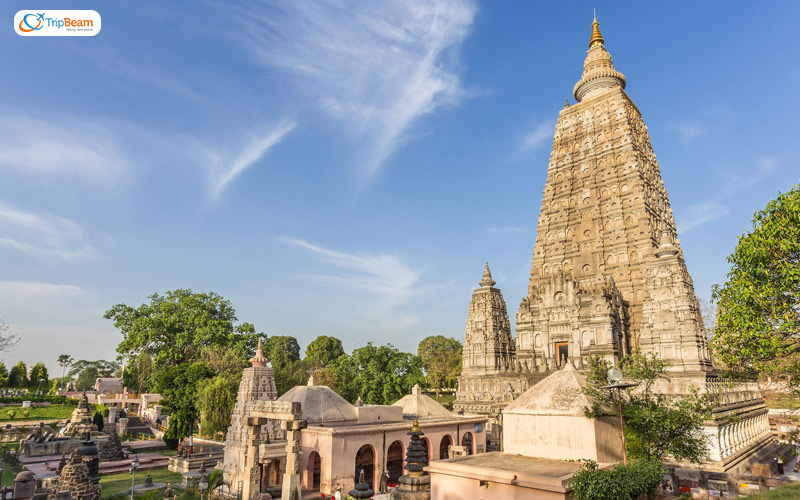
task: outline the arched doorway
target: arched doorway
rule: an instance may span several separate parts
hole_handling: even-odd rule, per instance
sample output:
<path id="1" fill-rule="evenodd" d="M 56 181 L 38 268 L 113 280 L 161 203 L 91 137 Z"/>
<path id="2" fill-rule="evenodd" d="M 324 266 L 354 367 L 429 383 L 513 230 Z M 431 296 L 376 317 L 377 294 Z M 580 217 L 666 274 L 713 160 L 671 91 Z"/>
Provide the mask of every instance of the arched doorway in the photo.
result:
<path id="1" fill-rule="evenodd" d="M 386 465 L 386 469 L 388 473 L 388 480 L 389 484 L 397 484 L 398 480 L 403 474 L 403 444 L 399 441 L 394 441 L 389 447 L 387 451 Z"/>
<path id="2" fill-rule="evenodd" d="M 314 490 L 320 488 L 321 478 L 321 458 L 318 452 L 312 451 L 308 458 L 308 479 L 307 488 Z"/>
<path id="3" fill-rule="evenodd" d="M 367 484 L 374 488 L 375 468 L 375 453 L 374 449 L 371 445 L 367 444 L 361 447 L 356 454 L 355 461 L 354 482 L 358 482 L 361 470 L 363 469 L 366 484 Z"/>
<path id="4" fill-rule="evenodd" d="M 430 442 L 427 437 L 423 437 L 421 441 L 422 441 L 422 445 L 425 451 L 426 458 L 428 463 L 434 458 L 432 456 L 431 458 L 430 449 Z"/>
<path id="5" fill-rule="evenodd" d="M 473 455 L 473 437 L 470 432 L 466 432 L 462 438 L 461 444 L 466 450 L 467 455 Z"/>
<path id="6" fill-rule="evenodd" d="M 452 439 L 449 435 L 445 435 L 442 439 L 440 443 L 439 450 L 439 459 L 445 459 L 449 458 L 449 448 L 452 444 Z"/>

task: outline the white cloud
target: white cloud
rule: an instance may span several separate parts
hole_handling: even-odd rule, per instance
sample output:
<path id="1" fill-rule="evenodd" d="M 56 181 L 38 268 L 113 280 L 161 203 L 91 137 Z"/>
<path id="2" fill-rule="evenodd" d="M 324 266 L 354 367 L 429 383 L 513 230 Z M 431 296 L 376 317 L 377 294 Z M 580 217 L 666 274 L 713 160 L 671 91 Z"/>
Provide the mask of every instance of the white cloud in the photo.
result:
<path id="1" fill-rule="evenodd" d="M 295 87 L 309 100 L 348 125 L 352 133 L 365 138 L 369 145 L 365 161 L 366 176 L 375 174 L 388 157 L 409 139 L 409 130 L 419 118 L 445 105 L 458 102 L 464 95 L 458 74 L 459 68 L 454 54 L 468 34 L 476 12 L 476 5 L 470 0 L 393 0 L 386 2 L 351 2 L 284 2 L 276 4 L 249 5 L 236 13 L 245 35 L 243 42 L 262 64 L 284 69 L 298 78 Z"/>
<path id="2" fill-rule="evenodd" d="M 17 302 L 25 302 L 34 299 L 39 299 L 47 297 L 64 296 L 80 296 L 84 294 L 84 290 L 80 287 L 75 285 L 63 285 L 40 282 L 24 281 L 0 281 L 0 303 L 6 304 Z"/>
<path id="3" fill-rule="evenodd" d="M 211 184 L 212 195 L 215 199 L 219 197 L 226 187 L 238 177 L 242 172 L 256 163 L 264 157 L 272 147 L 276 145 L 282 141 L 284 137 L 296 127 L 295 121 L 283 121 L 278 124 L 269 131 L 264 137 L 254 140 L 247 144 L 244 148 L 233 160 L 230 166 L 224 169 L 213 168 Z"/>
<path id="4" fill-rule="evenodd" d="M 728 207 L 716 201 L 707 201 L 699 204 L 693 205 L 689 208 L 689 216 L 678 224 L 678 232 L 684 232 L 693 228 L 727 215 L 730 211 Z"/>
<path id="5" fill-rule="evenodd" d="M 669 129 L 670 130 L 677 134 L 683 144 L 688 144 L 693 142 L 706 134 L 706 130 L 702 125 L 695 123 L 684 123 L 671 126 Z"/>
<path id="6" fill-rule="evenodd" d="M 411 298 L 421 275 L 409 267 L 398 256 L 390 254 L 351 254 L 337 251 L 314 245 L 301 239 L 284 237 L 282 241 L 310 251 L 322 261 L 331 264 L 341 272 L 319 276 L 315 276 L 334 286 L 350 290 L 355 289 L 382 297 L 384 308 L 393 308 L 401 305 Z"/>
<path id="7" fill-rule="evenodd" d="M 528 229 L 520 226 L 515 226 L 510 226 L 492 227 L 488 228 L 488 232 L 496 234 L 520 234 L 528 231 Z"/>
<path id="8" fill-rule="evenodd" d="M 533 150 L 545 144 L 548 139 L 552 140 L 554 132 L 554 127 L 552 122 L 547 122 L 539 123 L 530 131 L 524 134 L 521 141 L 521 149 L 526 150 Z"/>
<path id="9" fill-rule="evenodd" d="M 96 257 L 97 253 L 87 242 L 83 230 L 79 224 L 69 219 L 57 216 L 28 212 L 6 205 L 0 204 L 0 246 L 13 249 L 40 258 L 55 258 L 67 260 Z"/>
<path id="10" fill-rule="evenodd" d="M 113 181 L 128 165 L 119 151 L 115 138 L 103 127 L 87 122 L 77 121 L 46 120 L 26 117 L 6 110 L 0 113 L 0 169 L 14 169 L 28 174 L 69 178 L 77 176 L 88 180 Z"/>

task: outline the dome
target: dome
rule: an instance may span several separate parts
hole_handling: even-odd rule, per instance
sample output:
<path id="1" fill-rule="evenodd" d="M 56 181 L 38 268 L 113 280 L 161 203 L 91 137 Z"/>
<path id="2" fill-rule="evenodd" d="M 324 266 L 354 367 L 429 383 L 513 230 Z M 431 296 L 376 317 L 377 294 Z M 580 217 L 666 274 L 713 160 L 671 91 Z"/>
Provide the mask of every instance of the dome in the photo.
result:
<path id="1" fill-rule="evenodd" d="M 551 415 L 585 416 L 584 409 L 592 407 L 592 400 L 583 391 L 583 387 L 586 383 L 585 377 L 575 369 L 571 363 L 567 363 L 565 367 L 546 377 L 523 393 L 516 399 L 507 405 L 503 411 L 504 414 Z"/>
<path id="2" fill-rule="evenodd" d="M 452 414 L 440 404 L 428 396 L 423 394 L 419 386 L 415 384 L 412 390 L 412 394 L 405 396 L 393 404 L 393 406 L 400 406 L 404 415 L 412 415 L 419 418 L 452 418 Z"/>
<path id="3" fill-rule="evenodd" d="M 302 419 L 306 419 L 309 424 L 354 421 L 358 419 L 355 407 L 327 386 L 317 386 L 313 384 L 313 377 L 311 377 L 307 386 L 295 386 L 277 399 L 278 401 L 297 402 L 301 404 Z"/>

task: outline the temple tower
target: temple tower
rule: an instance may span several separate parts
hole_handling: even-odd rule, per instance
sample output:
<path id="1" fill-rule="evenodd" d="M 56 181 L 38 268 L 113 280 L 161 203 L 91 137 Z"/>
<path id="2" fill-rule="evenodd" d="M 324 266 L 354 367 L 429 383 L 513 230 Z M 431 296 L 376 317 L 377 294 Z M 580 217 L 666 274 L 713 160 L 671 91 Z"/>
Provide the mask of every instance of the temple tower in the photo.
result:
<path id="1" fill-rule="evenodd" d="M 479 283 L 480 287 L 474 290 L 468 314 L 463 352 L 463 374 L 483 374 L 500 370 L 507 369 L 513 361 L 514 349 L 509 318 L 505 302 L 500 289 L 493 287 L 496 283 L 492 278 L 487 261 L 485 265 L 482 279 Z"/>
<path id="2" fill-rule="evenodd" d="M 705 331 L 691 280 L 679 244 L 673 215 L 642 115 L 625 91 L 626 79 L 614 66 L 595 18 L 582 76 L 572 91 L 577 103 L 559 111 L 540 213 L 528 292 L 521 302 L 517 317 L 517 357 L 532 365 L 555 369 L 567 361 L 581 369 L 587 356 L 601 354 L 613 362 L 633 350 L 657 353 L 677 371 L 706 371 L 711 369 Z"/>

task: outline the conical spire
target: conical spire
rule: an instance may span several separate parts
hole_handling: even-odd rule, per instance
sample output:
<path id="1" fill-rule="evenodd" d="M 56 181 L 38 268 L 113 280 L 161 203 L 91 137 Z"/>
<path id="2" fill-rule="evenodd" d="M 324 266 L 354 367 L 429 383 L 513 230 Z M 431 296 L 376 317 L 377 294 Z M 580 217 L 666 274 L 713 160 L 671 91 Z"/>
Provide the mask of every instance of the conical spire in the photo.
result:
<path id="1" fill-rule="evenodd" d="M 415 418 L 412 425 L 411 431 L 406 434 L 411 436 L 409 445 L 407 449 L 406 462 L 404 469 L 407 470 L 410 477 L 420 477 L 423 475 L 424 467 L 428 465 L 428 456 L 421 439 L 424 434 L 420 428 L 418 419 Z"/>
<path id="2" fill-rule="evenodd" d="M 595 17 L 592 24 L 592 29 L 587 56 L 584 62 L 583 74 L 579 82 L 575 85 L 573 94 L 577 101 L 581 102 L 585 97 L 595 95 L 616 87 L 625 88 L 626 82 L 624 75 L 614 68 L 611 56 L 604 47 L 604 39 L 599 28 L 599 23 Z"/>
<path id="3" fill-rule="evenodd" d="M 486 261 L 482 279 L 479 283 L 482 287 L 493 287 L 496 283 L 492 278 L 488 263 Z"/>
<path id="4" fill-rule="evenodd" d="M 262 346 L 262 341 L 259 336 L 257 349 L 254 357 L 250 359 L 250 361 L 253 367 L 266 367 L 267 360 L 264 356 Z"/>
<path id="5" fill-rule="evenodd" d="M 592 29 L 591 36 L 589 44 L 589 48 L 592 48 L 596 46 L 603 46 L 604 40 L 599 28 L 599 24 L 595 15 L 592 25 Z"/>

